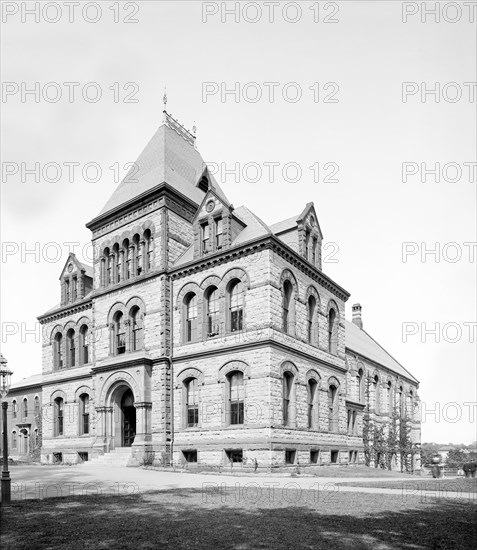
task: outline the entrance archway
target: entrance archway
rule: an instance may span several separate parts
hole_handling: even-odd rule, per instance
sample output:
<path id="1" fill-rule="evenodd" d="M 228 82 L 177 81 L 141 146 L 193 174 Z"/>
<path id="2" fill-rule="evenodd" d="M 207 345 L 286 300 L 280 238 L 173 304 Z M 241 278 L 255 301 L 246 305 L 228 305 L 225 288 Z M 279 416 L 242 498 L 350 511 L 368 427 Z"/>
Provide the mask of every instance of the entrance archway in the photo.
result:
<path id="1" fill-rule="evenodd" d="M 134 397 L 131 390 L 127 389 L 123 394 L 120 405 L 122 414 L 122 437 L 121 446 L 126 447 L 130 447 L 134 441 L 136 430 L 136 410 L 134 406 Z"/>
<path id="2" fill-rule="evenodd" d="M 114 390 L 111 396 L 112 412 L 113 411 L 111 432 L 113 445 L 112 448 L 123 447 L 131 447 L 134 441 L 136 434 L 136 409 L 134 405 L 134 395 L 132 390 L 129 385 L 123 384 L 119 384 Z"/>
<path id="3" fill-rule="evenodd" d="M 29 454 L 29 434 L 27 429 L 23 428 L 24 429 L 20 429 L 20 455 L 25 456 Z"/>

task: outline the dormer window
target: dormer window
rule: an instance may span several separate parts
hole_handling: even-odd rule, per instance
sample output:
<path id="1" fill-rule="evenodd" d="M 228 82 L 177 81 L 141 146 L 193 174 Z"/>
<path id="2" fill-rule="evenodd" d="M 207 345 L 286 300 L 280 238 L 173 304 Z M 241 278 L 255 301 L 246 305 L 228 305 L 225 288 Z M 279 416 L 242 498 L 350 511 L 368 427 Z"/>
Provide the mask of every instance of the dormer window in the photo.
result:
<path id="1" fill-rule="evenodd" d="M 209 241 L 210 235 L 210 230 L 209 225 L 208 223 L 201 225 L 201 233 L 202 251 L 204 254 L 208 252 Z"/>
<path id="2" fill-rule="evenodd" d="M 222 248 L 223 238 L 223 222 L 222 218 L 219 218 L 215 220 L 215 230 L 216 242 L 216 246 L 217 250 Z"/>

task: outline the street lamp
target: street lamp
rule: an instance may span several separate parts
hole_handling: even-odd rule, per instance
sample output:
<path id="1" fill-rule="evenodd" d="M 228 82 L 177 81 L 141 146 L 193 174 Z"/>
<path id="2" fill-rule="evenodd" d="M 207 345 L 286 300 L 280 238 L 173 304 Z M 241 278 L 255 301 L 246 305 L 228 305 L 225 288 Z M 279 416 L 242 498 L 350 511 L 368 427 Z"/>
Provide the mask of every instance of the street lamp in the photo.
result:
<path id="1" fill-rule="evenodd" d="M 1 506 L 9 505 L 11 501 L 11 481 L 8 466 L 8 442 L 7 419 L 8 402 L 6 401 L 6 397 L 10 388 L 12 372 L 8 369 L 6 360 L 0 352 L 0 394 L 2 401 L 3 425 L 3 464 L 1 480 Z"/>

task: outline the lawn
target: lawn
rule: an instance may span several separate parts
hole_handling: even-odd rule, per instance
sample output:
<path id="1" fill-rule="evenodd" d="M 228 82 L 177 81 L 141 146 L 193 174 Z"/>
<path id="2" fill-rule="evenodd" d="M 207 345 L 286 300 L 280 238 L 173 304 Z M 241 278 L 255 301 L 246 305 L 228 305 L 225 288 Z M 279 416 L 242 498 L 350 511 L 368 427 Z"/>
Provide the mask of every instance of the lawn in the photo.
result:
<path id="1" fill-rule="evenodd" d="M 1 549 L 67 549 L 79 547 L 83 549 L 192 549 L 196 550 L 309 549 L 395 550 L 400 549 L 466 550 L 474 546 L 476 534 L 476 506 L 462 501 L 437 500 L 423 504 L 416 496 L 406 499 L 392 495 L 335 492 L 327 493 L 275 489 L 263 484 L 259 489 L 251 483 L 242 485 L 240 490 L 220 490 L 180 489 L 127 496 L 94 496 L 22 501 L 2 511 Z"/>

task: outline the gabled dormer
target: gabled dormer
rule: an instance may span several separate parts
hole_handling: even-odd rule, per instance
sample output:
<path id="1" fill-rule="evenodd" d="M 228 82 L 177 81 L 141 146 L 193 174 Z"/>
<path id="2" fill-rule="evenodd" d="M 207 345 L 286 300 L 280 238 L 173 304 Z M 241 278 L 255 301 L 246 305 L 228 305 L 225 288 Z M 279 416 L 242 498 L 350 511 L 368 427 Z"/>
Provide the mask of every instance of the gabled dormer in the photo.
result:
<path id="1" fill-rule="evenodd" d="M 307 204 L 305 208 L 298 218 L 297 221 L 298 233 L 299 253 L 306 259 L 316 267 L 321 270 L 322 266 L 322 243 L 323 237 L 314 206 L 312 202 Z"/>
<path id="2" fill-rule="evenodd" d="M 193 220 L 194 244 L 194 259 L 202 257 L 214 252 L 229 248 L 237 231 L 243 229 L 243 224 L 233 216 L 233 207 L 222 194 L 218 193 L 211 184 L 207 170 L 205 170 L 203 176 L 199 181 L 198 185 L 202 184 L 205 189 L 206 181 L 209 186 L 208 190 Z M 240 229 L 236 226 L 240 225 Z"/>
<path id="3" fill-rule="evenodd" d="M 81 263 L 76 257 L 74 253 L 71 252 L 60 275 L 61 291 L 61 306 L 67 306 L 83 299 L 93 290 L 93 271 L 92 267 Z"/>

